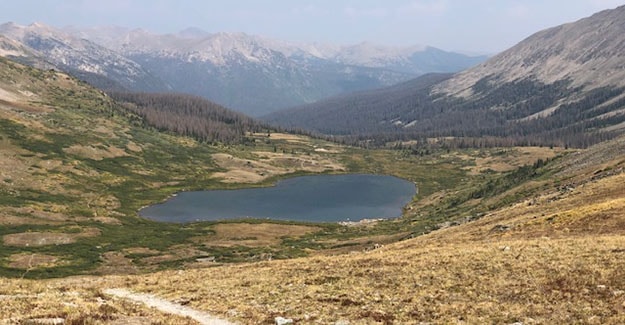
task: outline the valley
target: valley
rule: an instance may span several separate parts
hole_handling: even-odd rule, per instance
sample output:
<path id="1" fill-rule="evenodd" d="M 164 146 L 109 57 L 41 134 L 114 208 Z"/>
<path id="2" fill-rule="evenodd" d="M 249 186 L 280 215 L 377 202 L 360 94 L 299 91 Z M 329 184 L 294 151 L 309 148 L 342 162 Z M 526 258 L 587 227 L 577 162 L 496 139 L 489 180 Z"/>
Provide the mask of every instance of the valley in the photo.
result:
<path id="1" fill-rule="evenodd" d="M 415 79 L 380 89 L 341 95 L 271 113 L 262 117 L 266 122 L 281 126 L 344 137 L 352 144 L 373 143 L 378 145 L 393 141 L 446 138 L 449 146 L 536 146 L 585 147 L 622 134 L 625 117 L 623 93 L 624 85 L 622 25 L 625 20 L 625 7 L 620 7 L 613 10 L 603 11 L 581 20 L 535 33 L 507 50 L 482 63 L 456 74 L 426 74 Z M 605 38 L 596 38 L 597 30 L 602 30 Z"/>
<path id="2" fill-rule="evenodd" d="M 489 178 L 487 170 L 507 170 L 524 165 L 525 149 L 511 149 L 501 153 L 500 159 L 484 160 L 490 150 L 468 150 L 451 153 L 441 150 L 422 156 L 406 150 L 366 150 L 302 136 L 268 132 L 247 134 L 242 144 L 207 143 L 146 128 L 134 113 L 117 104 L 102 93 L 60 72 L 36 70 L 2 59 L 4 99 L 2 113 L 2 208 L 2 274 L 6 276 L 53 277 L 82 273 L 139 272 L 177 266 L 202 265 L 195 260 L 210 257 L 219 263 L 256 260 L 264 257 L 283 258 L 302 256 L 327 249 L 340 251 L 342 246 L 357 251 L 376 244 L 365 238 L 374 235 L 382 242 L 395 240 L 396 234 L 430 230 L 438 221 L 427 220 L 411 227 L 406 220 L 390 221 L 380 226 L 348 227 L 331 224 L 302 225 L 291 222 L 244 220 L 231 224 L 236 228 L 239 223 L 263 225 L 275 237 L 262 239 L 254 231 L 224 238 L 221 232 L 228 230 L 213 223 L 187 224 L 162 224 L 138 218 L 136 213 L 141 207 L 158 202 L 177 192 L 189 190 L 267 186 L 282 178 L 313 173 L 365 173 L 394 175 L 419 184 L 419 199 L 471 180 L 479 182 Z M 290 236 L 290 229 L 302 228 L 318 229 L 312 233 Z M 558 150 L 545 148 L 539 151 L 544 159 L 558 155 Z M 241 245 L 213 245 L 211 241 L 236 240 L 241 240 Z M 274 244 L 270 245 L 253 244 L 268 240 Z M 494 165 L 512 164 L 503 169 Z"/>
<path id="3" fill-rule="evenodd" d="M 68 27 L 62 30 L 37 23 L 25 27 L 11 22 L 0 27 L 0 324 L 209 324 L 215 321 L 242 324 L 579 324 L 625 324 L 625 153 L 622 38 L 624 6 L 533 34 L 515 46 L 471 68 L 456 73 L 472 58 L 425 47 L 388 48 L 366 43 L 341 47 L 282 42 L 240 33 L 207 33 L 197 29 L 164 35 L 115 27 L 86 29 Z M 359 209 L 388 196 L 402 204 L 400 217 L 346 221 L 333 215 L 325 222 L 265 216 L 201 221 L 177 209 L 161 223 L 141 216 L 147 207 L 202 190 L 277 190 L 291 182 L 314 177 L 324 184 L 357 174 L 362 178 L 388 176 L 411 189 L 406 198 L 369 181 L 348 187 L 377 187 L 369 192 L 342 187 L 336 193 L 322 186 L 311 191 L 289 188 L 278 196 L 277 203 L 259 200 L 275 209 L 312 199 L 311 211 L 322 194 L 338 202 L 357 195 Z M 224 205 L 246 205 L 254 200 L 249 196 L 225 200 Z M 229 103 L 255 116 L 270 113 L 259 120 L 221 105 Z"/>

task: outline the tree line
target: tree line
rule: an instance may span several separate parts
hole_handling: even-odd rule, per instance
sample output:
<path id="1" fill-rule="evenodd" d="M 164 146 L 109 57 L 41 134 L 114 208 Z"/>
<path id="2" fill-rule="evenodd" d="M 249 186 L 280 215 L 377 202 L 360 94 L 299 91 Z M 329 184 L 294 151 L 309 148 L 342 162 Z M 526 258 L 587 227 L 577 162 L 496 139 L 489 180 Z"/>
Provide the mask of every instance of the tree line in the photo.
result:
<path id="1" fill-rule="evenodd" d="M 247 132 L 263 132 L 268 130 L 267 126 L 254 119 L 197 96 L 172 93 L 135 93 L 110 91 L 109 96 L 115 100 L 125 109 L 142 117 L 145 126 L 150 126 L 162 131 L 167 131 L 186 136 L 192 137 L 204 142 L 239 143 L 243 141 Z"/>
<path id="2" fill-rule="evenodd" d="M 344 143 L 366 146 L 379 146 L 391 142 L 430 138 L 440 138 L 445 145 L 456 147 L 473 146 L 529 145 L 584 147 L 611 138 L 623 132 L 611 127 L 625 122 L 625 115 L 620 111 L 625 107 L 624 88 L 606 87 L 589 90 L 573 86 L 570 80 L 563 80 L 548 84 L 532 79 L 503 82 L 489 78 L 482 79 L 469 90 L 473 94 L 468 97 L 454 97 L 432 93 L 432 87 L 449 76 L 433 75 L 404 84 L 372 92 L 341 96 L 270 115 L 264 120 L 284 127 L 299 128 L 341 138 Z M 431 141 L 422 141 L 422 145 L 431 145 Z"/>

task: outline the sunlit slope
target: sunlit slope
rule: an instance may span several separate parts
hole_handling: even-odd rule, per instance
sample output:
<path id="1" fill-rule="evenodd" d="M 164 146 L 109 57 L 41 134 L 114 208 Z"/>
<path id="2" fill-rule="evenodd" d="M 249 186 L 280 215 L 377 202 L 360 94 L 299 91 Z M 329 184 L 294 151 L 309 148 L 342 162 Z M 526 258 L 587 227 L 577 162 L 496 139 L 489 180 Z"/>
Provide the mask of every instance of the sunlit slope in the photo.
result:
<path id="1" fill-rule="evenodd" d="M 624 150 L 625 139 L 620 139 L 571 155 L 551 167 L 559 171 L 553 177 L 554 182 L 535 182 L 523 186 L 542 188 L 532 196 L 488 213 L 478 220 L 370 251 L 333 257 L 321 257 L 196 270 L 160 273 L 131 279 L 130 283 L 135 290 L 155 293 L 173 299 L 187 299 L 192 306 L 238 319 L 245 323 L 267 323 L 277 316 L 291 317 L 302 323 L 330 323 L 343 319 L 351 324 L 432 322 L 437 323 L 575 323 L 620 324 L 625 321 L 625 196 Z"/>
<path id="2" fill-rule="evenodd" d="M 250 135 L 249 145 L 213 145 L 153 129 L 141 117 L 122 107 L 101 92 L 75 79 L 54 70 L 37 70 L 0 58 L 0 274 L 9 276 L 50 277 L 88 272 L 107 273 L 131 272 L 181 264 L 199 257 L 217 253 L 212 249 L 205 251 L 204 243 L 197 240 L 215 232 L 211 228 L 199 225 L 183 227 L 172 224 L 160 224 L 140 219 L 136 214 L 140 207 L 163 200 L 173 193 L 184 190 L 235 186 L 228 183 L 248 183 L 269 182 L 271 177 L 300 172 L 321 172 L 345 170 L 331 152 L 333 145 L 326 142 L 314 141 L 291 145 L 277 136 L 263 141 L 266 150 L 276 147 L 291 152 L 262 158 L 254 153 L 256 138 Z M 230 247 L 218 251 L 230 258 L 238 256 Z M 313 145 L 329 152 L 313 152 Z M 233 162 L 241 162 L 240 166 L 232 166 Z"/>
<path id="3" fill-rule="evenodd" d="M 436 231 L 426 235 L 369 251 L 341 255 L 171 271 L 137 276 L 64 279 L 42 282 L 15 280 L 5 281 L 3 288 L 11 297 L 3 308 L 20 313 L 22 319 L 43 314 L 74 318 L 124 320 L 134 312 L 118 305 L 119 301 L 103 292 L 109 287 L 125 287 L 140 292 L 149 293 L 246 324 L 271 324 L 276 316 L 283 316 L 304 324 L 346 321 L 352 324 L 393 323 L 429 323 L 557 323 L 620 324 L 625 320 L 623 311 L 625 279 L 625 226 L 623 155 L 624 139 L 619 139 L 567 157 L 550 166 L 556 173 L 548 180 L 539 180 L 517 187 L 511 191 L 529 191 L 533 187 L 539 188 L 533 195 L 491 212 L 474 221 Z M 37 313 L 22 306 L 24 299 L 15 295 L 33 293 L 40 294 L 32 300 L 41 307 Z M 167 316 L 152 310 L 141 315 L 151 321 L 162 320 Z M 58 307 L 69 301 L 76 305 L 61 313 Z M 93 300 L 108 307 L 94 310 Z M 500 195 L 500 199 L 512 194 L 507 191 Z M 69 298 L 62 292 L 72 292 Z"/>

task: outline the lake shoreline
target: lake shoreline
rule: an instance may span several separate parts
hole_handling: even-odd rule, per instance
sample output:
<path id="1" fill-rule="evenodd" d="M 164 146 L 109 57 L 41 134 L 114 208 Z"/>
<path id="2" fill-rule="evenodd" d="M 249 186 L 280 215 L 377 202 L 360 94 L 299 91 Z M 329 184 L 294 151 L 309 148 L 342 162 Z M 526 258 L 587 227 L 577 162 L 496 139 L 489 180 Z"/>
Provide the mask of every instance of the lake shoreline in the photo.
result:
<path id="1" fill-rule="evenodd" d="M 401 217 L 404 207 L 412 201 L 417 189 L 415 183 L 395 176 L 370 174 L 324 174 L 299 176 L 282 179 L 267 187 L 259 187 L 216 189 L 204 191 L 189 191 L 173 193 L 163 202 L 141 208 L 138 213 L 140 217 L 159 222 L 190 223 L 207 221 L 214 222 L 251 219 L 314 223 L 336 222 L 348 224 L 384 220 Z"/>

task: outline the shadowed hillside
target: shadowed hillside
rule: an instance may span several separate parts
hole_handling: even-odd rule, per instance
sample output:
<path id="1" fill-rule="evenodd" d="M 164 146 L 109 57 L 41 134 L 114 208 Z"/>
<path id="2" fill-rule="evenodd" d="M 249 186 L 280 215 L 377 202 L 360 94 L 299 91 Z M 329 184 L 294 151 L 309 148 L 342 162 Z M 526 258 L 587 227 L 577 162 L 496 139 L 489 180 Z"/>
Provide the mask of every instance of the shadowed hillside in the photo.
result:
<path id="1" fill-rule="evenodd" d="M 123 104 L 126 109 L 144 118 L 147 125 L 153 126 L 160 130 L 171 131 L 184 136 L 190 136 L 202 141 L 228 143 L 241 142 L 247 133 L 268 130 L 262 124 L 240 113 L 234 112 L 200 97 L 180 94 L 159 94 L 111 92 L 109 96 Z"/>
<path id="2" fill-rule="evenodd" d="M 266 121 L 278 125 L 300 128 L 322 133 L 345 136 L 350 142 L 383 144 L 398 140 L 422 140 L 426 138 L 457 138 L 455 146 L 470 146 L 472 142 L 484 142 L 485 137 L 491 138 L 489 145 L 549 145 L 583 147 L 617 136 L 625 131 L 625 102 L 624 91 L 625 41 L 622 31 L 625 24 L 625 6 L 612 10 L 607 10 L 576 22 L 538 32 L 517 45 L 479 65 L 448 78 L 430 83 L 428 87 L 418 87 L 431 78 L 415 80 L 410 90 L 406 88 L 410 83 L 375 91 L 339 97 L 275 113 L 264 117 Z M 601 37 L 596 36 L 600 29 Z"/>

